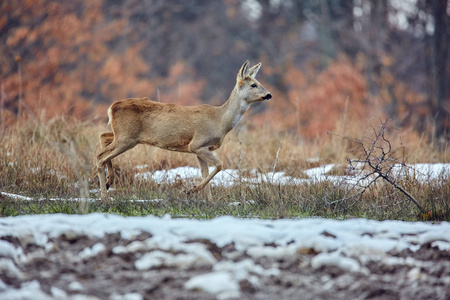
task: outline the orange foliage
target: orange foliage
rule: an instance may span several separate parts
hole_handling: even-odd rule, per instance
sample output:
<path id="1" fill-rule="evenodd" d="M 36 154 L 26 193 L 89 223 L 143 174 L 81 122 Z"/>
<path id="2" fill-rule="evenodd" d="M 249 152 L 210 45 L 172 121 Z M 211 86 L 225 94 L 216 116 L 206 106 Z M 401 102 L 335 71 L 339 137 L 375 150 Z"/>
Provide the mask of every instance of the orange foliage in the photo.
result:
<path id="1" fill-rule="evenodd" d="M 6 95 L 3 106 L 8 112 L 1 121 L 6 122 L 6 115 L 9 121 L 20 112 L 38 112 L 46 118 L 62 114 L 84 119 L 93 113 L 104 113 L 104 108 L 117 99 L 132 97 L 146 97 L 153 98 L 157 95 L 161 101 L 192 105 L 202 103 L 201 94 L 205 85 L 205 80 L 196 80 L 194 70 L 181 61 L 172 65 L 166 78 L 150 78 L 151 71 L 150 66 L 143 56 L 146 45 L 140 42 L 134 42 L 112 50 L 107 43 L 114 42 L 132 28 L 129 18 L 122 18 L 105 21 L 102 9 L 103 1 L 99 0 L 88 1 L 76 0 L 71 4 L 41 0 L 36 2 L 28 0 L 21 4 L 3 4 L 2 8 L 11 16 L 20 16 L 22 25 L 15 28 L 6 40 L 6 49 L 17 49 L 21 52 L 28 47 L 33 50 L 22 55 L 20 60 L 14 61 L 14 57 L 4 57 L 8 62 L 1 71 L 6 76 L 0 79 Z M 38 27 L 32 25 L 36 19 L 41 19 Z M 0 19 L 0 27 L 5 22 Z M 35 47 L 36 41 L 41 46 Z M 99 108 L 93 106 L 94 101 Z"/>
<path id="2" fill-rule="evenodd" d="M 86 47 L 82 50 L 82 45 L 89 44 L 96 46 L 102 43 L 102 39 L 96 39 L 102 35 L 91 37 L 91 30 L 94 22 L 98 22 L 97 18 L 92 18 L 88 11 L 92 9 L 94 15 L 100 15 L 101 1 L 90 1 L 85 10 L 85 14 L 80 16 L 71 12 L 71 7 L 57 2 L 37 1 L 25 1 L 21 9 L 13 6 L 7 7 L 12 15 L 19 15 L 23 25 L 13 30 L 7 41 L 7 46 L 11 48 L 25 49 L 30 48 L 33 52 L 26 52 L 16 64 L 8 62 L 10 70 L 1 71 L 12 75 L 2 81 L 6 96 L 5 106 L 10 109 L 27 112 L 41 110 L 48 118 L 57 114 L 73 115 L 80 118 L 86 116 L 92 110 L 92 100 L 84 95 L 85 82 L 94 81 L 94 76 L 98 76 L 93 64 L 79 62 L 87 60 L 81 58 L 88 57 L 93 48 Z M 42 22 L 37 26 L 33 26 L 34 19 L 42 18 Z M 22 97 L 22 104 L 13 102 Z M 41 47 L 33 46 L 37 41 Z M 85 76 L 91 74 L 91 79 Z"/>
<path id="3" fill-rule="evenodd" d="M 205 80 L 195 80 L 194 74 L 195 74 L 194 70 L 190 68 L 183 62 L 178 62 L 170 67 L 168 78 L 159 84 L 160 92 L 160 99 L 154 99 L 163 102 L 175 102 L 184 105 L 197 105 L 202 103 L 201 94 L 205 85 Z"/>
<path id="4" fill-rule="evenodd" d="M 10 17 L 20 20 L 19 25 L 8 32 L 0 51 L 9 55 L 0 56 L 0 82 L 3 92 L 1 122 L 9 123 L 21 112 L 34 113 L 38 111 L 48 117 L 63 114 L 83 119 L 98 113 L 106 118 L 106 109 L 114 100 L 131 97 L 148 97 L 158 101 L 192 105 L 205 103 L 203 96 L 207 82 L 187 62 L 180 59 L 161 73 L 151 69 L 156 65 L 146 53 L 153 35 L 146 41 L 134 36 L 135 23 L 127 16 L 116 18 L 104 14 L 104 0 L 77 0 L 62 2 L 43 0 L 26 0 L 21 1 L 8 1 L 0 3 L 0 30 L 7 26 Z M 425 105 L 426 97 L 413 91 L 404 84 L 396 80 L 389 70 L 393 63 L 392 57 L 382 56 L 382 71 L 378 77 L 370 79 L 379 86 L 379 95 L 372 95 L 368 92 L 364 54 L 354 60 L 341 56 L 330 62 L 327 68 L 320 71 L 312 65 L 301 69 L 291 63 L 276 65 L 262 54 L 263 68 L 261 82 L 274 96 L 272 100 L 264 104 L 264 113 L 254 115 L 251 122 L 258 127 L 269 126 L 276 130 L 290 130 L 307 139 L 312 139 L 329 131 L 336 130 L 336 125 L 361 120 L 364 124 L 373 116 L 381 116 L 384 112 L 407 120 L 404 124 L 412 125 L 416 128 L 432 127 L 431 108 Z M 235 46 L 238 53 L 247 46 L 237 39 Z M 225 14 L 236 15 L 235 6 L 231 5 Z M 277 82 L 265 82 L 264 78 L 277 78 Z"/>
<path id="5" fill-rule="evenodd" d="M 311 70 L 306 73 L 290 65 L 283 74 L 283 81 L 289 90 L 285 94 L 273 90 L 274 98 L 269 107 L 265 120 L 272 120 L 275 128 L 281 130 L 298 130 L 301 135 L 306 138 L 312 138 L 325 133 L 329 130 L 334 130 L 338 121 L 346 116 L 347 120 L 366 118 L 373 112 L 373 107 L 368 106 L 368 100 L 365 79 L 360 70 L 346 58 L 342 57 L 331 63 L 327 69 L 318 73 Z M 262 122 L 261 117 L 258 122 Z"/>

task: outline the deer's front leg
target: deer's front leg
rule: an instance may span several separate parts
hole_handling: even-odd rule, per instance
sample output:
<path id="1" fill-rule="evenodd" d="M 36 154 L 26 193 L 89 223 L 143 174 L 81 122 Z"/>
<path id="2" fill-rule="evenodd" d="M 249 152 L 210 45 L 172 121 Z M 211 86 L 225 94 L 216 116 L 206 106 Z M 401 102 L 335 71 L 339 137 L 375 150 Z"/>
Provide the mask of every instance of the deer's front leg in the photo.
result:
<path id="1" fill-rule="evenodd" d="M 207 178 L 209 174 L 208 163 L 202 159 L 198 156 L 197 155 L 198 164 L 201 170 L 203 180 Z M 210 184 L 206 184 L 205 189 L 206 194 L 209 201 L 212 201 L 212 197 L 211 188 Z"/>
<path id="2" fill-rule="evenodd" d="M 215 168 L 213 171 L 204 178 L 200 184 L 192 189 L 191 192 L 195 192 L 204 188 L 216 174 L 222 170 L 223 166 L 222 162 L 214 155 L 214 153 L 207 148 L 203 147 L 192 151 L 198 156 L 199 164 L 201 160 L 209 164 L 214 166 Z M 206 171 L 207 169 L 207 164 L 206 166 Z M 203 175 L 203 170 L 202 173 Z"/>

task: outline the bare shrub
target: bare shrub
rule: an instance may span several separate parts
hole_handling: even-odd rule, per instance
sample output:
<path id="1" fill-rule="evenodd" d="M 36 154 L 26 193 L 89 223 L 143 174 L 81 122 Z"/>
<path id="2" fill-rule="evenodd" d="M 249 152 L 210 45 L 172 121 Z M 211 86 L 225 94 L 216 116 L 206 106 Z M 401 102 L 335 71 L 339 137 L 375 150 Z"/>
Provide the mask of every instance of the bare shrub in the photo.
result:
<path id="1" fill-rule="evenodd" d="M 380 126 L 377 128 L 370 124 L 360 139 L 356 139 L 331 132 L 329 132 L 340 137 L 356 145 L 357 147 L 357 159 L 347 158 L 350 170 L 355 174 L 357 179 L 347 192 L 343 200 L 352 198 L 360 200 L 366 191 L 368 191 L 381 178 L 406 196 L 421 212 L 425 213 L 425 209 L 399 182 L 398 175 L 408 173 L 405 169 L 409 168 L 406 164 L 402 146 L 393 150 L 392 144 L 386 136 L 388 124 L 388 118 L 384 121 L 380 120 Z"/>

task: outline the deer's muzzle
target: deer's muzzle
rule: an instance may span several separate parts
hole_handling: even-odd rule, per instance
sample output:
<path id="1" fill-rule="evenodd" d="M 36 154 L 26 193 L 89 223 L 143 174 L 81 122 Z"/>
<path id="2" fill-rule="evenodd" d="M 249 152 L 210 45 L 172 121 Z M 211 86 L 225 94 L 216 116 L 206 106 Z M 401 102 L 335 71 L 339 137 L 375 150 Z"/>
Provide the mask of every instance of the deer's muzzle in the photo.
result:
<path id="1" fill-rule="evenodd" d="M 263 97 L 263 99 L 268 101 L 269 100 L 273 97 L 272 96 L 271 94 L 267 94 L 267 95 Z"/>

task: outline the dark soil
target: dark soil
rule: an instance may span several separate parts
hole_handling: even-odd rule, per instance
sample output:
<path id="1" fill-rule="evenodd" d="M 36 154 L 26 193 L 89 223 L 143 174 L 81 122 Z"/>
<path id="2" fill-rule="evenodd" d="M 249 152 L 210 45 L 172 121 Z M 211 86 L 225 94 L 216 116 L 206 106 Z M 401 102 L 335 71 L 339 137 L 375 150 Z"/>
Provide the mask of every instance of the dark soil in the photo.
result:
<path id="1" fill-rule="evenodd" d="M 18 239 L 10 237 L 1 238 L 16 247 L 21 246 L 27 256 L 27 261 L 16 261 L 16 265 L 24 276 L 16 276 L 0 271 L 1 280 L 11 287 L 20 288 L 22 283 L 35 280 L 39 282 L 42 290 L 50 296 L 52 287 L 56 287 L 66 292 L 68 296 L 79 294 L 93 296 L 99 299 L 110 299 L 112 294 L 123 295 L 137 292 L 144 299 L 215 299 L 216 295 L 210 294 L 204 291 L 184 289 L 184 283 L 194 276 L 210 272 L 212 268 L 193 268 L 185 270 L 176 268 L 162 267 L 143 271 L 137 270 L 134 264 L 144 253 L 143 251 L 116 254 L 111 250 L 118 245 L 127 245 L 132 241 L 121 238 L 120 234 L 109 234 L 100 239 L 83 236 L 69 237 L 63 236 L 50 241 L 54 243 L 50 248 L 45 249 L 34 244 L 22 245 Z M 257 274 L 259 281 L 257 285 L 246 279 L 240 281 L 241 294 L 239 299 L 444 299 L 450 299 L 450 253 L 425 243 L 415 252 L 408 250 L 397 253 L 389 253 L 380 259 L 368 262 L 355 258 L 370 272 L 347 272 L 335 267 L 323 267 L 315 269 L 311 266 L 311 261 L 317 253 L 313 251 L 302 251 L 295 256 L 281 260 L 270 257 L 255 259 L 255 263 L 265 268 L 276 267 L 280 269 L 280 275 L 262 276 Z M 220 248 L 209 240 L 200 239 L 186 242 L 205 244 L 207 248 L 218 261 L 224 260 L 237 261 L 250 258 L 245 252 L 238 252 L 232 243 Z M 91 247 L 99 242 L 105 246 L 105 250 L 88 259 L 80 259 L 79 253 L 87 247 Z M 152 236 L 144 232 L 133 239 L 144 241 Z M 82 288 L 74 288 L 72 282 L 79 282 Z M 270 248 L 277 245 L 265 245 Z"/>

